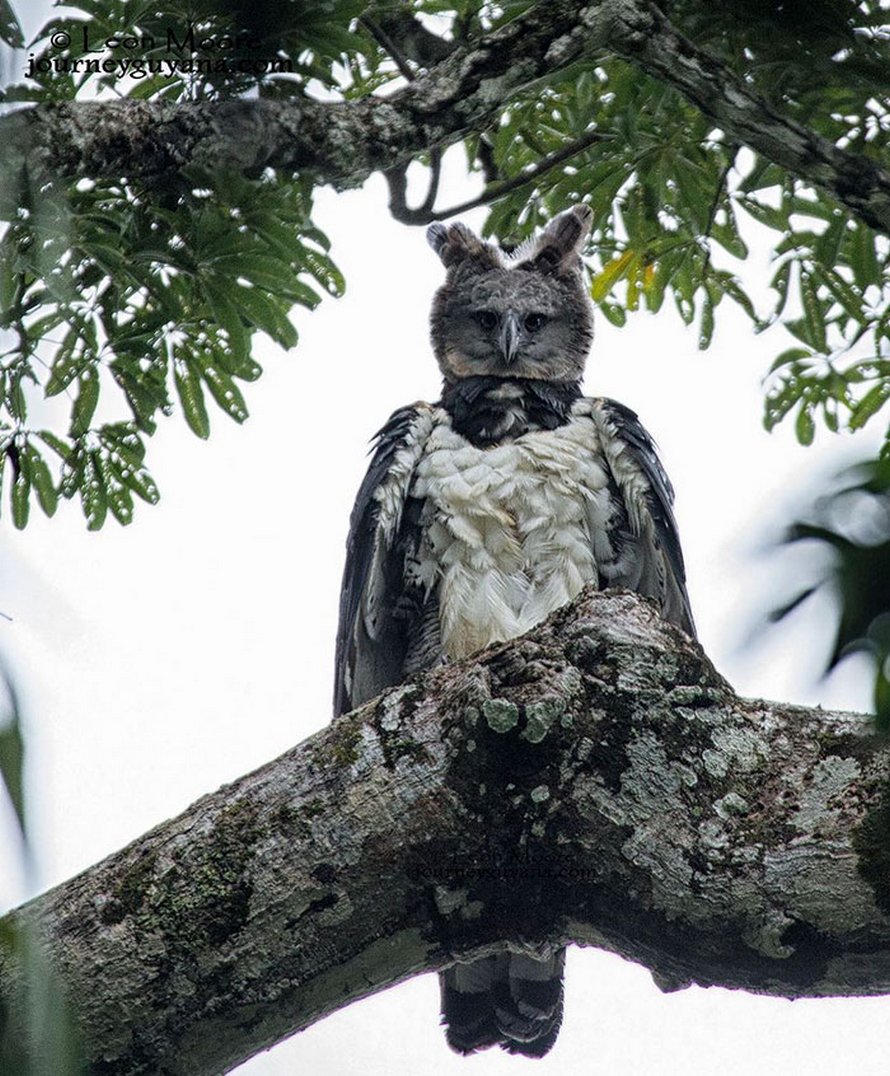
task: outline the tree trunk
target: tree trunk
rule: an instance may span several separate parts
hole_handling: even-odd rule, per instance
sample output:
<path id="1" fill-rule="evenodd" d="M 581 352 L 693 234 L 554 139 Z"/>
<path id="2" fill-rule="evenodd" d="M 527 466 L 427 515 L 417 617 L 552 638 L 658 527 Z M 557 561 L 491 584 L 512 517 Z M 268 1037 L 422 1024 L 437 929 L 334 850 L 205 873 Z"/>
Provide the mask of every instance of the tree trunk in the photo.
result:
<path id="1" fill-rule="evenodd" d="M 93 1074 L 217 1074 L 351 1001 L 468 953 L 552 940 L 602 947 L 649 966 L 662 988 L 716 984 L 789 997 L 890 993 L 890 750 L 869 735 L 869 718 L 738 699 L 698 646 L 659 618 L 649 601 L 627 593 L 589 591 L 528 635 L 402 685 L 340 719 L 277 760 L 212 794 L 107 860 L 11 914 L 5 926 L 33 925 L 57 965 L 77 1012 Z M 8 958 L 0 970 L 3 997 L 12 1010 L 23 971 Z"/>

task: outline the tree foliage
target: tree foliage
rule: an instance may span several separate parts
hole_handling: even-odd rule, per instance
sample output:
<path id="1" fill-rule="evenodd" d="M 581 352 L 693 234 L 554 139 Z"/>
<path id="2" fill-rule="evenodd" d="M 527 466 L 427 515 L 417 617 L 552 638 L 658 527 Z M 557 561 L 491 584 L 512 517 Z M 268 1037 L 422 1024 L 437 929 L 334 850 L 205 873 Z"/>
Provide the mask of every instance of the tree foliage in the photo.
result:
<path id="1" fill-rule="evenodd" d="M 252 357 L 252 335 L 261 331 L 285 349 L 295 346 L 298 336 L 289 316 L 295 304 L 314 309 L 323 293 L 340 294 L 344 281 L 328 255 L 328 240 L 311 222 L 312 185 L 298 176 L 269 173 L 247 179 L 234 172 L 211 176 L 188 166 L 152 188 L 125 179 L 92 178 L 22 185 L 24 197 L 6 201 L 8 222 L 0 253 L 0 323 L 6 331 L 2 376 L 3 469 L 13 523 L 23 528 L 34 500 L 50 516 L 60 497 L 79 496 L 89 528 L 100 529 L 109 513 L 121 524 L 133 519 L 133 495 L 155 504 L 159 493 L 145 462 L 146 438 L 155 432 L 159 416 L 170 415 L 177 405 L 191 430 L 200 438 L 210 436 L 209 399 L 238 423 L 249 415 L 239 383 L 256 381 L 262 370 Z M 56 64 L 39 85 L 9 88 L 7 100 L 75 100 L 112 90 L 113 75 L 65 69 L 76 58 L 74 43 L 58 50 L 50 42 L 76 36 L 71 18 L 53 19 L 39 34 L 34 55 Z M 168 26 L 184 37 L 187 30 L 173 7 L 136 13 L 134 4 L 85 2 L 80 5 L 91 41 L 137 39 L 146 42 L 144 59 L 165 51 Z M 341 3 L 328 10 L 322 34 L 318 15 L 300 18 L 301 31 L 283 38 L 298 74 L 295 88 L 323 74 L 352 37 L 336 20 L 347 22 L 356 4 Z M 187 100 L 250 91 L 258 80 L 237 71 L 238 59 L 227 52 L 225 63 L 236 70 L 231 78 L 185 71 L 130 80 L 127 93 Z M 219 16 L 206 3 L 193 11 L 197 34 L 237 37 L 232 15 Z M 67 416 L 49 428 L 28 423 L 33 399 L 38 396 L 65 400 Z"/>

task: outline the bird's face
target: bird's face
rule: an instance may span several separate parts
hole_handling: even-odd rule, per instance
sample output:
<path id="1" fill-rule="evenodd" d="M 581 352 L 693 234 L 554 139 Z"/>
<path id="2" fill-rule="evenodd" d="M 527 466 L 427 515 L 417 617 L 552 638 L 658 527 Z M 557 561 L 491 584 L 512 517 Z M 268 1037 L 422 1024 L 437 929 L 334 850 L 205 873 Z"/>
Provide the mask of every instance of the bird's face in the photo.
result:
<path id="1" fill-rule="evenodd" d="M 439 363 L 447 380 L 483 375 L 565 381 L 579 381 L 593 335 L 589 301 L 575 278 L 560 280 L 523 268 L 492 268 L 482 273 L 473 273 L 438 297 L 433 316 L 433 338 Z"/>
<path id="2" fill-rule="evenodd" d="M 579 382 L 592 340 L 592 305 L 585 286 L 579 252 L 590 229 L 591 213 L 587 207 L 580 204 L 552 220 L 543 233 L 509 257 L 461 224 L 431 226 L 427 237 L 448 270 L 446 280 L 434 298 L 431 319 L 431 335 L 436 357 L 447 382 L 479 376 Z"/>

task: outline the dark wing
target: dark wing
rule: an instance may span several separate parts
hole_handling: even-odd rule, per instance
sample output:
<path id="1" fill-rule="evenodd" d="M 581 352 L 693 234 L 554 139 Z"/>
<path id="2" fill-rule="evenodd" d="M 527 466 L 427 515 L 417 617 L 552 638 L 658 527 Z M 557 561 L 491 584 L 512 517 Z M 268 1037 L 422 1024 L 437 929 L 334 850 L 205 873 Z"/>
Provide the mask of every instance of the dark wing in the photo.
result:
<path id="1" fill-rule="evenodd" d="M 658 601 L 665 617 L 694 637 L 695 628 L 685 582 L 685 568 L 673 507 L 674 491 L 657 454 L 654 443 L 632 410 L 609 398 L 594 401 L 594 417 L 598 416 L 603 449 L 623 517 L 623 534 L 616 537 L 626 546 L 616 561 L 617 570 L 608 580 L 609 585 L 622 586 L 654 598 Z"/>
<path id="2" fill-rule="evenodd" d="M 425 592 L 411 571 L 420 545 L 422 503 L 409 496 L 412 475 L 432 426 L 432 409 L 423 403 L 397 410 L 377 435 L 374 453 L 352 511 L 340 601 L 335 666 L 334 716 L 349 711 L 412 673 L 419 635 L 425 637 L 424 624 L 432 620 Z"/>

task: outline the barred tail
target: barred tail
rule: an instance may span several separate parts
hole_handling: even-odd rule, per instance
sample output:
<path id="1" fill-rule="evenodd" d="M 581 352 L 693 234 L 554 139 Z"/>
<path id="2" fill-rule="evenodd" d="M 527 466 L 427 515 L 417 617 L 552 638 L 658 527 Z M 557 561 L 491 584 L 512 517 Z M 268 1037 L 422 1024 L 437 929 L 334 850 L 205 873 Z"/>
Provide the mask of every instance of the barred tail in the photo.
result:
<path id="1" fill-rule="evenodd" d="M 565 949 L 560 949 L 544 959 L 521 953 L 504 952 L 467 963 L 458 963 L 441 973 L 442 1018 L 448 1043 L 455 1051 L 466 1054 L 497 1045 L 510 1052 L 537 1058 L 545 1055 L 555 1042 L 562 1019 Z"/>

